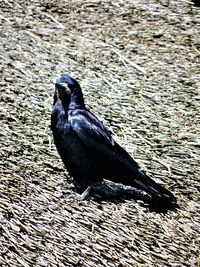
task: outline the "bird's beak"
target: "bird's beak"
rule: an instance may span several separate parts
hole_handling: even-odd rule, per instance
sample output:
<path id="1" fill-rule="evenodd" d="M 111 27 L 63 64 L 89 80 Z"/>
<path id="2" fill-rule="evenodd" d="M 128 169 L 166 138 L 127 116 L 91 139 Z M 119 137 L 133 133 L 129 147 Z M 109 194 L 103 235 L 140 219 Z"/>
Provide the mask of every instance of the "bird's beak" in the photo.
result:
<path id="1" fill-rule="evenodd" d="M 65 83 L 59 83 L 57 84 L 56 82 L 55 86 L 58 91 L 59 97 L 62 98 L 68 96 L 72 95 L 71 94 L 71 91 L 67 84 Z"/>

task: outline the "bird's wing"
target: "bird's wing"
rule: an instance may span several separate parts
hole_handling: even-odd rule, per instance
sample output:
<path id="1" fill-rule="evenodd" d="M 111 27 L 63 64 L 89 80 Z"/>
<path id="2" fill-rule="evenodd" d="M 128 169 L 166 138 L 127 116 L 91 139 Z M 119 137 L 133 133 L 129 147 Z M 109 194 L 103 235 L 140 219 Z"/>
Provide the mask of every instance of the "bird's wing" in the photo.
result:
<path id="1" fill-rule="evenodd" d="M 117 163 L 120 163 L 129 168 L 136 170 L 138 170 L 139 166 L 126 151 L 115 142 L 110 133 L 105 127 L 93 114 L 86 110 L 77 110 L 72 113 L 68 116 L 68 121 L 73 129 L 85 145 L 86 145 L 96 153 L 100 153 L 108 158 L 113 160 Z"/>
<path id="2" fill-rule="evenodd" d="M 130 171 L 133 175 L 134 179 L 129 179 L 129 185 L 133 185 L 140 189 L 144 190 L 151 195 L 156 198 L 168 205 L 176 203 L 176 200 L 172 193 L 163 187 L 158 184 L 145 174 L 141 172 L 138 165 L 125 150 L 116 143 L 112 138 L 109 132 L 97 118 L 87 110 L 81 112 L 77 110 L 69 116 L 68 121 L 73 129 L 79 137 L 83 143 L 87 146 L 93 151 L 94 155 L 99 154 L 103 155 L 105 159 L 110 160 L 116 164 L 124 170 Z M 127 180 L 125 178 L 123 182 L 121 179 L 121 182 L 127 184 Z"/>

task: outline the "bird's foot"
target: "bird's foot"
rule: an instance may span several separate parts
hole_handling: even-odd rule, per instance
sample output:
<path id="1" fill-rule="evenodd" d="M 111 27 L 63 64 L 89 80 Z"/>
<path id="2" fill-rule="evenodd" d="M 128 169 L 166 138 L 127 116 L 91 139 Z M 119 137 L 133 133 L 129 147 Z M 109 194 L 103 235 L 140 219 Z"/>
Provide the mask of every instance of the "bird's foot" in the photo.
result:
<path id="1" fill-rule="evenodd" d="M 92 185 L 89 185 L 86 189 L 82 194 L 77 194 L 75 197 L 75 199 L 80 201 L 85 199 L 88 195 L 91 189 Z"/>

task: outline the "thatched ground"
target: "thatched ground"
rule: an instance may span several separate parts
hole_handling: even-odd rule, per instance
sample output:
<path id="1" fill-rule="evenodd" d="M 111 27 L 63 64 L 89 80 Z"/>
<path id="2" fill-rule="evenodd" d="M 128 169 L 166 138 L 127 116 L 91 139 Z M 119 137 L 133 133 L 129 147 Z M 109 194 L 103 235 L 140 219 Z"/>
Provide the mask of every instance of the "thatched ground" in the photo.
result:
<path id="1" fill-rule="evenodd" d="M 187 1 L 148 0 L 136 1 L 22 1 L 3 0 L 0 5 L 0 22 L 1 28 L 0 41 L 1 125 L 0 134 L 1 142 L 0 223 L 0 266 L 130 266 L 199 266 L 200 221 L 199 210 L 199 161 L 200 131 L 198 127 L 200 121 L 199 110 L 200 66 L 199 62 L 200 50 L 200 21 L 199 10 Z M 74 200 L 75 193 L 69 181 L 68 176 L 52 142 L 52 136 L 49 127 L 52 95 L 55 79 L 64 73 L 69 74 L 78 79 L 81 83 L 87 104 L 93 112 L 99 116 L 114 134 L 117 141 L 130 152 L 145 170 L 158 182 L 171 190 L 177 196 L 180 209 L 163 214 L 152 211 L 142 202 L 124 196 L 108 200 L 93 197 L 81 202 Z"/>

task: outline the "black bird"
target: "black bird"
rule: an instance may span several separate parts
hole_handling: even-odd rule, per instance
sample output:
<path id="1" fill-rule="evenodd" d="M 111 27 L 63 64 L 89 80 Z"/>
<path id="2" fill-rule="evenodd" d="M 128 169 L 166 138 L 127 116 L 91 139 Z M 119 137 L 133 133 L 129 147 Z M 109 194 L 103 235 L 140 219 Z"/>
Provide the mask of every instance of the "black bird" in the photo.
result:
<path id="1" fill-rule="evenodd" d="M 88 186 L 81 196 L 83 199 L 89 192 L 91 186 L 95 183 L 103 180 L 103 178 L 126 185 L 133 186 L 148 193 L 156 202 L 165 204 L 170 206 L 176 203 L 176 199 L 173 194 L 154 181 L 140 170 L 139 166 L 127 152 L 119 145 L 115 141 L 112 137 L 110 132 L 106 129 L 102 122 L 85 107 L 83 95 L 79 83 L 74 79 L 69 76 L 62 76 L 55 82 L 55 88 L 53 108 L 51 118 L 51 127 L 53 134 L 55 144 L 60 155 L 70 175 L 75 181 L 80 182 L 86 181 Z"/>
<path id="2" fill-rule="evenodd" d="M 194 6 L 199 7 L 200 7 L 200 3 L 199 0 L 192 0 L 192 1 L 194 4 Z"/>

